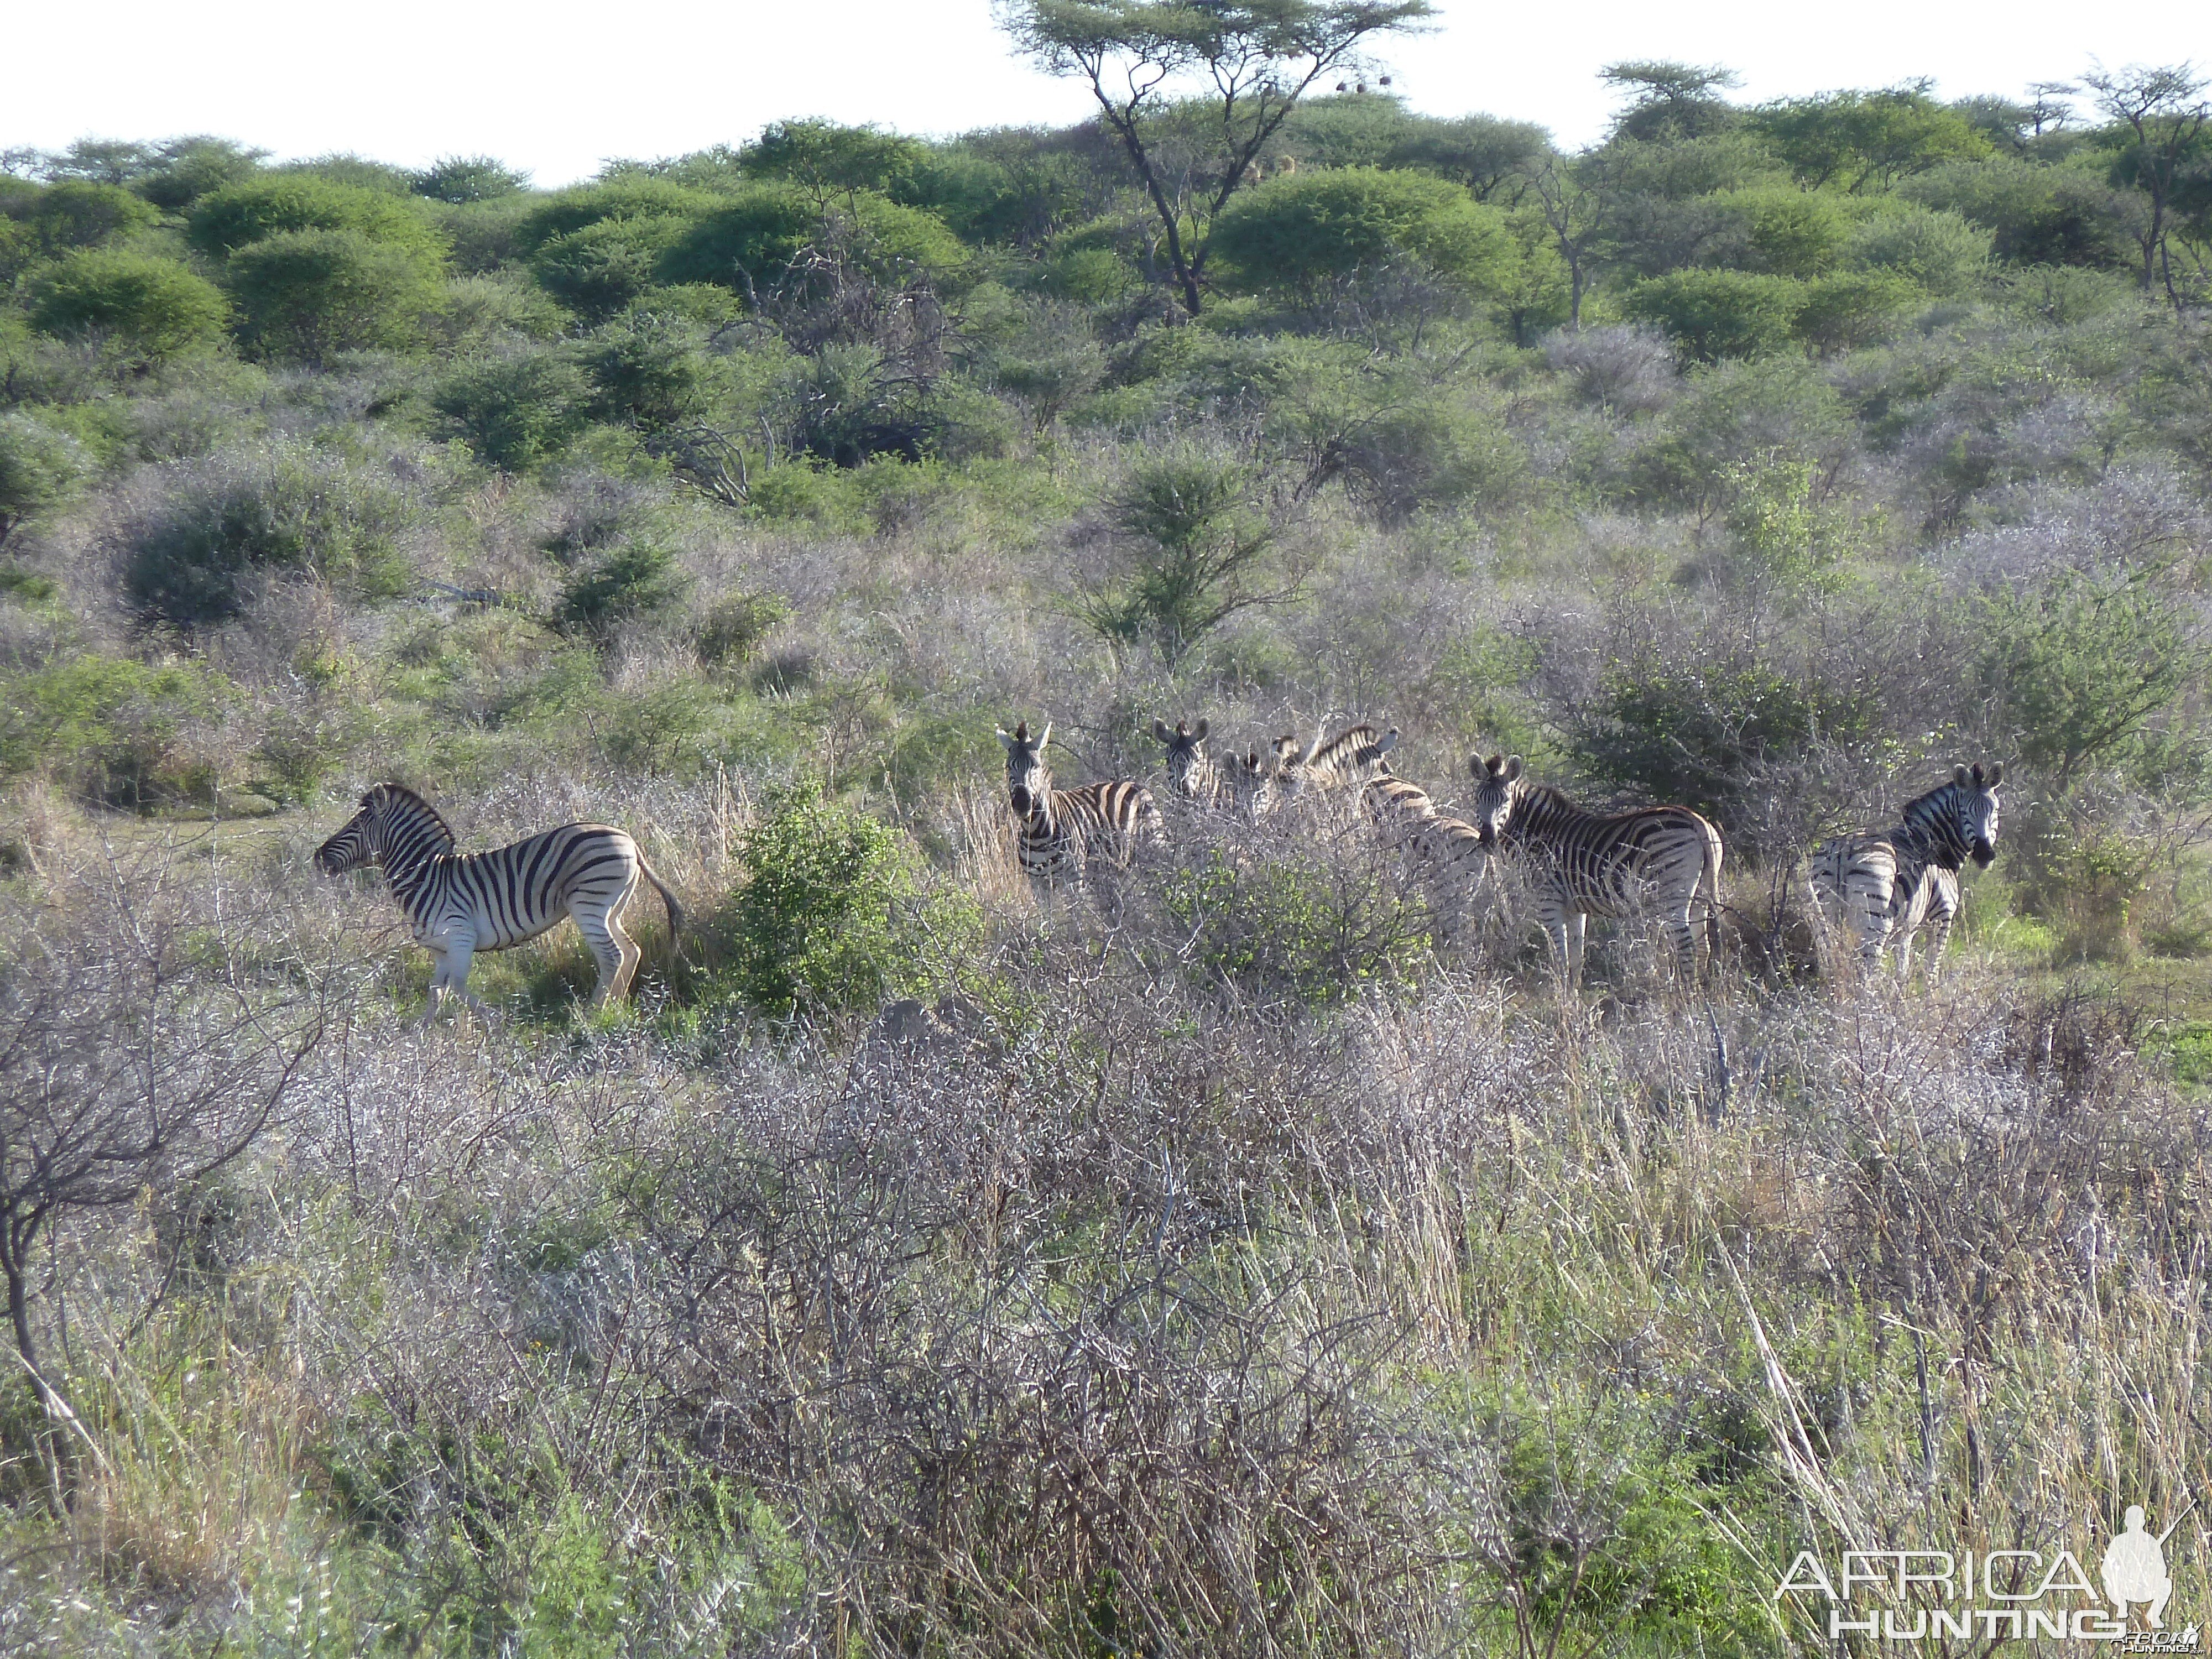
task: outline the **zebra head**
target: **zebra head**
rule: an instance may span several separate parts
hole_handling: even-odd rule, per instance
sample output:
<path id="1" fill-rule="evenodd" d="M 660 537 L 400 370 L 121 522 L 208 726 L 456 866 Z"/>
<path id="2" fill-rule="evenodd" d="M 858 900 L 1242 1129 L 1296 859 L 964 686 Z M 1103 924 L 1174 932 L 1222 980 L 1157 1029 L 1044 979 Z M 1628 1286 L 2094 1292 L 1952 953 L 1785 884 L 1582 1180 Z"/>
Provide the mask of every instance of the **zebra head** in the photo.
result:
<path id="1" fill-rule="evenodd" d="M 1970 769 L 1962 765 L 1954 768 L 1951 787 L 1955 804 L 1954 822 L 1958 837 L 1978 867 L 1988 868 L 1994 860 L 1999 830 L 2000 804 L 1996 793 L 2004 772 L 2001 763 L 1975 764 Z"/>
<path id="2" fill-rule="evenodd" d="M 1041 734 L 1032 737 L 1025 721 L 1018 722 L 1012 734 L 1000 729 L 995 733 L 1006 752 L 1008 789 L 1024 798 L 1014 800 L 1016 812 L 1025 815 L 1030 809 L 1029 798 L 1048 797 L 1053 787 L 1052 776 L 1044 756 L 1050 738 L 1051 724 L 1048 720 Z"/>
<path id="3" fill-rule="evenodd" d="M 1220 768 L 1236 805 L 1255 820 L 1268 815 L 1280 802 L 1277 767 L 1272 757 L 1264 759 L 1256 748 L 1241 755 L 1231 754 Z"/>
<path id="4" fill-rule="evenodd" d="M 317 849 L 313 861 L 321 872 L 335 876 L 371 864 L 382 863 L 387 870 L 418 862 L 421 857 L 451 848 L 453 834 L 429 804 L 405 786 L 386 782 L 372 787 L 362 798 L 355 815 Z"/>
<path id="5" fill-rule="evenodd" d="M 1172 732 L 1158 718 L 1152 722 L 1152 736 L 1166 748 L 1166 768 L 1170 781 L 1180 794 L 1194 799 L 1200 794 L 1209 775 L 1209 769 L 1200 746 L 1209 732 L 1209 722 L 1201 717 L 1194 727 L 1180 720 Z"/>
<path id="6" fill-rule="evenodd" d="M 1510 821 L 1525 769 L 1522 757 L 1492 756 L 1486 759 L 1478 755 L 1470 757 L 1469 769 L 1476 785 L 1471 812 L 1472 822 L 1482 846 L 1488 849 L 1500 843 Z"/>

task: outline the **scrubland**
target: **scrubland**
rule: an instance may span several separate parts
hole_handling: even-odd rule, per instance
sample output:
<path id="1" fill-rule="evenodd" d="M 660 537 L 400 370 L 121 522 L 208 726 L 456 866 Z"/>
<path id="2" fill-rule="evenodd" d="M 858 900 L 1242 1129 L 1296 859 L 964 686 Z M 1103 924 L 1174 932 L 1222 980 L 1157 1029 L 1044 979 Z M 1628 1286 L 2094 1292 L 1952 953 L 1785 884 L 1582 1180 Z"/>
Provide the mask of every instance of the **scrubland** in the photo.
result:
<path id="1" fill-rule="evenodd" d="M 1801 176 L 1781 118 L 1739 112 L 1720 137 L 1624 117 L 1614 218 L 1577 328 L 1532 193 L 1425 164 L 1439 136 L 1371 93 L 1321 100 L 1255 202 L 1367 171 L 1386 223 L 1450 222 L 1381 257 L 1317 256 L 1295 292 L 1224 260 L 1218 303 L 1178 314 L 1111 151 L 1080 131 L 922 144 L 806 128 L 558 193 L 333 161 L 288 171 L 189 146 L 0 191 L 13 283 L 0 324 L 0 1248 L 19 1362 L 0 1398 L 0 1647 L 103 1654 L 1771 1653 L 1825 1642 L 1825 1608 L 1775 1598 L 1798 1551 L 2099 1547 L 2132 1502 L 2162 1525 L 2204 1488 L 2207 1077 L 2212 1075 L 2203 652 L 2212 348 L 2185 236 L 2148 292 L 2100 153 L 1957 106 L 1952 150 L 1863 193 Z M 1589 803 L 1696 805 L 1729 838 L 1728 908 L 1711 972 L 1686 981 L 1630 924 L 1595 929 L 1589 984 L 1566 993 L 1508 900 L 1449 904 L 1352 815 L 1240 821 L 1172 798 L 1150 724 L 1205 717 L 1224 751 L 1364 720 L 1402 730 L 1395 770 L 1455 804 L 1472 753 L 1510 752 Z M 309 854 L 380 778 L 423 789 L 473 849 L 579 817 L 627 827 L 694 917 L 672 941 L 649 896 L 630 914 L 648 949 L 634 1008 L 587 1018 L 592 964 L 569 927 L 476 965 L 497 1018 L 416 1029 L 428 966 L 375 880 L 319 878 Z M 1801 857 L 1979 759 L 2007 763 L 2003 833 L 1939 973 L 1823 971 Z M 1015 866 L 995 726 L 1051 720 L 1060 781 L 1134 775 L 1162 799 L 1168 848 L 1043 900 Z M 97 259 L 139 262 L 140 312 L 82 322 Z M 2174 1534 L 2181 1615 L 2205 1617 L 2203 1510 Z M 791 160 L 793 133 L 877 159 L 830 191 Z"/>

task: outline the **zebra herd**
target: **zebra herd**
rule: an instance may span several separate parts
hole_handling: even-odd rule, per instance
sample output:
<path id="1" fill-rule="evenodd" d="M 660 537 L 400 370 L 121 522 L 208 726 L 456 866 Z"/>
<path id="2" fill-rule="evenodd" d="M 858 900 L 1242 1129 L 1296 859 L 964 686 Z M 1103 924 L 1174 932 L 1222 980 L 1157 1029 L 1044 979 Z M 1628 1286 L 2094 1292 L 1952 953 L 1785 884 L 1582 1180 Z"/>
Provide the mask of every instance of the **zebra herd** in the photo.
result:
<path id="1" fill-rule="evenodd" d="M 1362 724 L 1304 746 L 1294 736 L 1275 738 L 1265 760 L 1257 749 L 1218 756 L 1207 752 L 1208 721 L 1152 724 L 1174 791 L 1198 806 L 1261 817 L 1304 799 L 1356 793 L 1366 817 L 1464 899 L 1483 887 L 1492 857 L 1512 860 L 1528 882 L 1532 919 L 1547 933 L 1567 984 L 1580 983 L 1588 919 L 1655 914 L 1681 963 L 1694 963 L 1701 923 L 1708 959 L 1718 947 L 1724 841 L 1716 825 L 1690 808 L 1663 804 L 1609 815 L 1579 808 L 1555 787 L 1534 781 L 1520 757 L 1471 757 L 1472 822 L 1440 812 L 1424 787 L 1392 772 L 1389 758 L 1401 735 Z M 1912 935 L 1926 928 L 1931 971 L 1961 906 L 1959 872 L 1968 857 L 1984 868 L 1995 859 L 2002 767 L 1977 764 L 1906 804 L 1899 825 L 1883 831 L 1840 836 L 1814 849 L 1808 866 L 1814 910 L 1856 946 L 1869 969 L 1896 943 L 1900 977 L 1910 971 Z M 1009 788 L 1024 872 L 1039 883 L 1078 878 L 1090 856 L 1125 866 L 1139 848 L 1165 841 L 1165 823 L 1148 788 L 1127 779 L 1055 791 L 1042 757 L 1051 727 L 1032 740 L 1025 723 L 997 735 L 1007 751 Z"/>
<path id="2" fill-rule="evenodd" d="M 1426 869 L 1442 894 L 1471 905 L 1498 859 L 1517 867 L 1568 987 L 1580 983 L 1588 918 L 1656 915 L 1682 964 L 1694 968 L 1700 924 L 1709 961 L 1718 945 L 1723 839 L 1711 822 L 1686 806 L 1660 805 L 1611 815 L 1586 811 L 1529 776 L 1521 757 L 1471 757 L 1472 806 L 1466 819 L 1439 811 L 1427 791 L 1389 767 L 1400 733 L 1363 724 L 1305 744 L 1291 737 L 1224 757 L 1207 752 L 1208 722 L 1152 723 L 1173 791 L 1194 806 L 1258 818 L 1331 799 L 1357 799 L 1367 822 Z M 428 1025 L 448 991 L 487 1012 L 466 988 L 473 954 L 523 944 L 572 916 L 599 964 L 593 1012 L 625 994 L 641 955 L 622 921 L 642 878 L 667 905 L 672 936 L 683 926 L 683 908 L 625 831 L 608 825 L 573 823 L 490 851 L 464 854 L 439 813 L 414 790 L 387 781 L 368 790 L 351 818 L 316 851 L 315 866 L 327 875 L 377 865 L 434 968 L 423 1021 Z M 2002 767 L 1976 764 L 1907 803 L 1895 827 L 1833 838 L 1811 854 L 1808 878 L 1817 912 L 1855 943 L 1867 969 L 1894 942 L 1901 975 L 1909 971 L 1912 935 L 1926 928 L 1931 972 L 1960 907 L 1960 872 L 1967 859 L 1986 868 L 1996 856 Z M 1007 797 L 1021 870 L 1039 888 L 1081 884 L 1093 859 L 1120 866 L 1168 841 L 1167 822 L 1149 787 L 1128 778 L 1058 787 L 1047 761 L 1050 722 L 1033 736 L 1025 720 L 996 733 L 1006 752 Z"/>

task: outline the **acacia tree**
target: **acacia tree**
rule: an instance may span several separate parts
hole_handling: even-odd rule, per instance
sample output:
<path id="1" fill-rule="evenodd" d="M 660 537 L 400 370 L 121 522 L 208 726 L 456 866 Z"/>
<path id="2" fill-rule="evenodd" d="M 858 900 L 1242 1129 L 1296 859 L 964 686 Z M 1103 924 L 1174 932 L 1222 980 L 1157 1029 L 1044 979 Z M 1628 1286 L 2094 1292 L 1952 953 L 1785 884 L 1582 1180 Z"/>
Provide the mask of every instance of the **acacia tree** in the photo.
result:
<path id="1" fill-rule="evenodd" d="M 1143 186 L 1162 230 L 1172 279 L 1189 314 L 1200 313 L 1213 221 L 1249 174 L 1299 100 L 1323 76 L 1352 68 L 1371 37 L 1410 27 L 1432 14 L 1429 0 L 997 0 L 998 19 L 1022 52 L 1050 73 L 1084 78 Z M 1206 147 L 1187 167 L 1170 167 L 1161 141 L 1161 120 L 1183 91 L 1196 93 L 1195 109 L 1205 111 Z"/>
<path id="2" fill-rule="evenodd" d="M 2148 200 L 2148 215 L 2130 231 L 2142 256 L 2138 286 L 2148 294 L 2162 275 L 2168 298 L 2179 304 L 2172 276 L 2168 240 L 2177 189 L 2184 185 L 2191 162 L 2212 144 L 2212 102 L 2204 96 L 2212 82 L 2194 73 L 2192 64 L 2134 68 L 2114 73 L 2101 70 L 2083 77 L 2083 84 L 2096 95 L 2097 106 L 2122 136 L 2122 149 L 2114 168 L 2120 182 L 2134 184 Z"/>
<path id="3" fill-rule="evenodd" d="M 1601 149 L 1576 157 L 1547 155 L 1531 169 L 1530 180 L 1535 204 L 1568 274 L 1570 292 L 1569 332 L 1580 332 L 1582 306 L 1595 278 L 1600 250 L 1611 229 L 1620 194 L 1611 173 L 1614 158 Z"/>

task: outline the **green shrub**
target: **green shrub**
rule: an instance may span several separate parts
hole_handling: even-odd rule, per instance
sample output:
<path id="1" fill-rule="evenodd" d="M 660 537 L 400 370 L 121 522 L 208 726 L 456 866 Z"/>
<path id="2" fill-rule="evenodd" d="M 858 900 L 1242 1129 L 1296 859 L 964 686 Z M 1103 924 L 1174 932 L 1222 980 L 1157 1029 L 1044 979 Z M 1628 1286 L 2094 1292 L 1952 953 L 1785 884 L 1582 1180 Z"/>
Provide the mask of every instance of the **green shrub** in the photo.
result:
<path id="1" fill-rule="evenodd" d="M 1235 197 L 1217 222 L 1211 245 L 1215 257 L 1226 263 L 1225 280 L 1246 290 L 1316 298 L 1333 283 L 1410 262 L 1459 289 L 1485 294 L 1501 289 L 1514 256 L 1502 212 L 1475 202 L 1462 187 L 1423 173 L 1352 167 L 1279 177 Z"/>
<path id="2" fill-rule="evenodd" d="M 1420 899 L 1401 884 L 1401 872 L 1390 862 L 1358 858 L 1330 860 L 1323 850 L 1303 847 L 1272 849 L 1269 857 L 1241 861 L 1220 848 L 1170 871 L 1162 883 L 1163 904 L 1189 946 L 1182 954 L 1189 969 L 1203 984 L 1228 982 L 1265 1003 L 1289 1000 L 1319 1008 L 1345 1000 L 1375 984 L 1401 982 L 1412 975 L 1429 949 L 1429 916 Z"/>
<path id="3" fill-rule="evenodd" d="M 27 416 L 11 413 L 0 416 L 0 549 L 3 549 L 13 532 L 33 515 L 64 504 L 74 494 L 86 469 L 80 447 L 72 439 Z"/>
<path id="4" fill-rule="evenodd" d="M 1844 514 L 1818 498 L 1814 487 L 1816 470 L 1811 460 L 1778 451 L 1761 451 L 1731 465 L 1723 471 L 1723 521 L 1730 535 L 1733 572 L 1747 587 L 1787 593 L 1804 588 L 1833 588 L 1842 579 L 1842 562 L 1850 551 L 1851 524 Z"/>
<path id="5" fill-rule="evenodd" d="M 1951 213 L 1903 206 L 1866 221 L 1853 232 L 1849 249 L 1849 259 L 1861 269 L 1898 275 L 1933 295 L 1953 295 L 1967 290 L 1987 272 L 1993 242 L 1990 233 Z"/>
<path id="6" fill-rule="evenodd" d="M 723 198 L 657 178 L 631 175 L 563 191 L 533 205 L 515 228 L 515 242 L 524 255 L 532 253 L 556 238 L 600 222 L 639 219 L 694 221 L 714 210 Z"/>
<path id="7" fill-rule="evenodd" d="M 1851 222 L 1837 198 L 1793 188 L 1769 188 L 1725 193 L 1712 200 L 1738 222 L 1759 270 L 1768 274 L 1805 279 L 1815 278 L 1829 270 L 1841 256 L 1850 237 Z"/>
<path id="8" fill-rule="evenodd" d="M 2051 774 L 2062 793 L 2091 764 L 2123 763 L 2141 746 L 2148 724 L 2182 689 L 2201 680 L 2207 661 L 2198 628 L 2187 607 L 2146 574 L 2102 580 L 2067 574 L 2039 586 L 2012 586 L 1993 593 L 1984 601 L 1978 678 L 2022 759 Z"/>
<path id="9" fill-rule="evenodd" d="M 896 279 L 921 274 L 941 283 L 957 278 L 970 264 L 968 250 L 935 216 L 864 192 L 841 198 L 827 210 L 794 185 L 763 182 L 721 204 L 691 226 L 662 260 L 661 275 L 669 283 L 711 283 L 742 294 L 781 282 L 804 250 L 840 235 L 865 270 Z"/>
<path id="10" fill-rule="evenodd" d="M 0 202 L 0 223 L 12 219 L 22 230 L 15 243 L 19 258 L 57 258 L 78 251 L 91 249 L 151 227 L 159 216 L 154 209 L 136 195 L 113 185 L 80 179 L 65 179 L 29 195 L 19 203 Z"/>
<path id="11" fill-rule="evenodd" d="M 1804 285 L 1792 278 L 1731 270 L 1680 270 L 1640 283 L 1630 292 L 1624 307 L 1631 317 L 1659 325 L 1692 356 L 1702 361 L 1755 357 L 1782 350 L 1791 343 L 1793 325 L 1807 299 Z"/>
<path id="12" fill-rule="evenodd" d="M 1595 696 L 1568 720 L 1565 747 L 1587 776 L 1640 802 L 1686 805 L 1725 824 L 1746 821 L 1765 787 L 1760 767 L 1802 755 L 1816 739 L 1863 749 L 1879 741 L 1883 732 L 1879 704 L 1867 690 L 1823 684 L 1759 659 L 1735 654 L 1664 656 L 1656 653 L 1613 665 L 1601 677 Z"/>
<path id="13" fill-rule="evenodd" d="M 595 321 L 608 319 L 647 294 L 656 284 L 665 255 L 688 232 L 691 221 L 664 216 L 644 216 L 598 221 L 548 240 L 530 256 L 530 268 L 545 290 L 583 317 Z"/>
<path id="14" fill-rule="evenodd" d="M 198 768 L 172 759 L 169 745 L 179 721 L 213 708 L 216 694 L 206 674 L 191 666 L 172 665 L 156 668 L 130 659 L 88 653 L 73 655 L 33 672 L 9 678 L 0 696 L 0 778 L 43 774 L 83 790 L 106 804 L 144 808 L 185 798 L 205 799 L 211 782 Z"/>
<path id="15" fill-rule="evenodd" d="M 220 620 L 239 608 L 243 579 L 260 571 L 309 574 L 361 599 L 388 598 L 404 591 L 413 577 L 405 541 L 419 519 L 416 502 L 392 477 L 286 443 L 267 450 L 172 469 L 168 491 L 125 532 L 125 591 L 148 617 L 184 626 Z"/>
<path id="16" fill-rule="evenodd" d="M 404 347 L 415 342 L 440 298 L 437 261 L 417 247 L 385 243 L 351 229 L 316 229 L 275 234 L 239 250 L 225 265 L 225 283 L 239 311 L 239 332 L 244 344 L 263 355 L 319 365 L 340 351 Z"/>
<path id="17" fill-rule="evenodd" d="M 185 211 L 206 195 L 252 177 L 265 152 L 242 148 L 231 141 L 201 134 L 170 140 L 155 150 L 147 170 L 131 182 L 131 187 L 155 207 L 172 213 Z"/>
<path id="18" fill-rule="evenodd" d="M 95 249 L 74 253 L 40 272 L 31 286 L 30 319 L 41 331 L 64 337 L 112 337 L 143 361 L 159 361 L 219 343 L 228 318 L 228 307 L 222 293 L 204 279 L 177 262 L 127 250 Z"/>
<path id="19" fill-rule="evenodd" d="M 1200 639 L 1238 611 L 1274 597 L 1261 582 L 1276 535 L 1262 504 L 1262 481 L 1251 467 L 1237 460 L 1187 447 L 1148 457 L 1136 465 L 1105 501 L 1104 516 L 1115 534 L 1120 554 L 1112 579 L 1079 601 L 1079 613 L 1099 636 L 1119 646 L 1151 642 L 1172 665 Z"/>
<path id="20" fill-rule="evenodd" d="M 1838 271 L 1809 283 L 1794 325 L 1798 337 L 1824 354 L 1834 354 L 1875 343 L 1891 336 L 1902 315 L 1926 301 L 1926 294 L 1911 278 L 1891 270 Z"/>
<path id="21" fill-rule="evenodd" d="M 771 634 L 791 615 L 791 605 L 778 593 L 762 592 L 734 594 L 716 603 L 702 623 L 696 639 L 696 650 L 702 665 L 720 669 L 741 668 L 756 654 Z"/>
<path id="22" fill-rule="evenodd" d="M 527 188 L 528 174 L 510 170 L 493 157 L 450 155 L 439 158 L 431 167 L 411 175 L 409 182 L 413 193 L 435 201 L 459 205 L 514 196 Z"/>
<path id="23" fill-rule="evenodd" d="M 647 542 L 632 540 L 619 547 L 596 565 L 573 576 L 563 589 L 556 616 L 562 629 L 605 638 L 622 625 L 672 608 L 689 589 L 690 579 L 669 550 Z"/>
<path id="24" fill-rule="evenodd" d="M 965 902 L 924 897 L 910 855 L 897 832 L 876 820 L 825 800 L 815 786 L 800 786 L 765 803 L 757 823 L 744 836 L 739 850 L 749 872 L 711 927 L 726 933 L 729 963 L 724 977 L 732 995 L 758 1012 L 774 1015 L 872 1008 L 885 999 L 925 987 L 933 961 L 950 960 L 975 937 L 978 920 Z"/>
<path id="25" fill-rule="evenodd" d="M 427 206 L 386 191 L 341 184 L 304 173 L 257 176 L 213 192 L 193 207 L 186 228 L 191 246 L 212 257 L 229 256 L 255 242 L 282 234 L 317 231 L 349 232 L 380 245 L 410 250 L 434 264 L 444 255 L 444 244 Z"/>
<path id="26" fill-rule="evenodd" d="M 484 460 L 504 471 L 520 472 L 560 450 L 584 428 L 591 387 L 582 370 L 561 352 L 540 349 L 461 365 L 438 381 L 430 395 L 431 406 Z"/>

